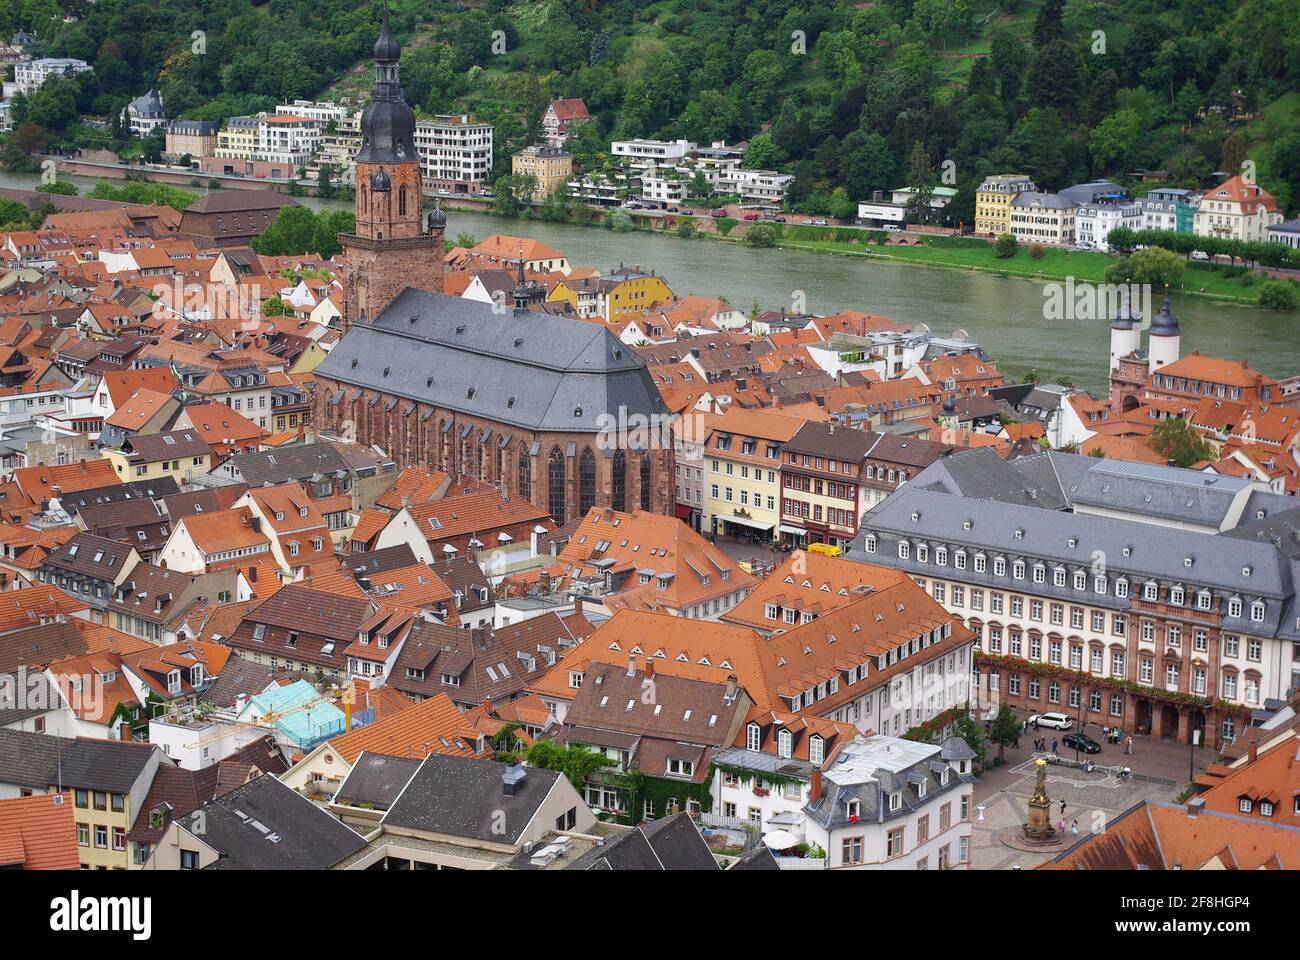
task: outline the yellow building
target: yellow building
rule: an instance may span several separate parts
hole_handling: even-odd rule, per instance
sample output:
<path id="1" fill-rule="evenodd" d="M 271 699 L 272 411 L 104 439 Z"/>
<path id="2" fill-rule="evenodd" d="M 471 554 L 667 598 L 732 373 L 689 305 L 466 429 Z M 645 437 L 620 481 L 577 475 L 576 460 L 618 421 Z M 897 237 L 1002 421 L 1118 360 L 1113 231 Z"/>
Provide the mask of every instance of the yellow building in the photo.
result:
<path id="1" fill-rule="evenodd" d="M 99 740 L 87 737 L 79 737 L 64 749 L 60 766 L 61 790 L 71 793 L 80 864 L 83 869 L 128 869 L 141 867 L 149 855 L 149 845 L 137 842 L 128 836 L 145 825 L 145 800 L 160 763 L 165 762 L 161 749 L 152 744 L 130 741 Z M 59 784 L 49 786 L 48 793 L 58 792 Z"/>
<path id="2" fill-rule="evenodd" d="M 654 272 L 644 273 L 637 269 L 621 267 L 609 276 L 601 279 L 598 284 L 598 313 L 609 323 L 620 322 L 624 315 L 641 315 L 658 304 L 667 302 L 673 298 L 672 291 L 663 279 Z"/>
<path id="3" fill-rule="evenodd" d="M 182 484 L 209 472 L 211 468 L 211 449 L 198 432 L 192 429 L 179 429 L 165 433 L 128 437 L 118 449 L 105 448 L 102 455 L 113 464 L 115 473 L 124 482 L 171 477 Z"/>
<path id="4" fill-rule="evenodd" d="M 250 160 L 257 149 L 258 131 L 258 119 L 254 117 L 232 117 L 228 119 L 226 127 L 218 132 L 214 154 L 216 158 Z"/>
<path id="5" fill-rule="evenodd" d="M 1037 190 L 1034 182 L 1023 175 L 995 175 L 986 178 L 978 188 L 976 196 L 975 230 L 977 234 L 994 236 L 1010 232 L 1010 216 L 1012 203 L 1018 193 Z"/>
<path id="6" fill-rule="evenodd" d="M 512 175 L 516 177 L 529 176 L 534 177 L 535 185 L 532 196 L 534 200 L 544 200 L 562 186 L 573 174 L 573 156 L 558 147 L 533 145 L 512 155 Z"/>
<path id="7" fill-rule="evenodd" d="M 747 536 L 767 543 L 775 537 L 780 518 L 782 448 L 804 424 L 802 420 L 767 411 L 732 408 L 714 426 L 705 444 L 705 512 L 703 523 L 715 534 Z"/>
<path id="8" fill-rule="evenodd" d="M 595 277 L 585 277 L 581 278 L 567 278 L 557 283 L 546 299 L 551 303 L 567 302 L 575 315 L 582 317 L 596 316 L 600 313 L 599 279 Z"/>

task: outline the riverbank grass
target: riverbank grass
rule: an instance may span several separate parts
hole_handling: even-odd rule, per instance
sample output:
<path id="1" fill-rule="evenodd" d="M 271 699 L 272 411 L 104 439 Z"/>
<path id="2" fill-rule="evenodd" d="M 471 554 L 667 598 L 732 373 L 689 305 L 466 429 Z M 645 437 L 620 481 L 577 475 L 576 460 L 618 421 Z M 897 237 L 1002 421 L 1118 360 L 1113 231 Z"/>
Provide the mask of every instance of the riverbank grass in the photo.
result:
<path id="1" fill-rule="evenodd" d="M 1106 253 L 1045 247 L 1040 257 L 1034 258 L 1027 247 L 1021 246 L 1011 258 L 1001 259 L 997 257 L 991 244 L 980 241 L 949 240 L 931 245 L 886 246 L 830 241 L 783 241 L 781 246 L 925 265 L 975 270 L 1007 276 L 1046 281 L 1061 282 L 1072 275 L 1076 282 L 1104 282 L 1106 269 L 1114 260 Z M 1257 301 L 1263 280 L 1248 272 L 1235 276 L 1225 276 L 1226 265 L 1213 266 L 1190 261 L 1184 272 L 1181 285 L 1182 292 L 1252 303 Z"/>

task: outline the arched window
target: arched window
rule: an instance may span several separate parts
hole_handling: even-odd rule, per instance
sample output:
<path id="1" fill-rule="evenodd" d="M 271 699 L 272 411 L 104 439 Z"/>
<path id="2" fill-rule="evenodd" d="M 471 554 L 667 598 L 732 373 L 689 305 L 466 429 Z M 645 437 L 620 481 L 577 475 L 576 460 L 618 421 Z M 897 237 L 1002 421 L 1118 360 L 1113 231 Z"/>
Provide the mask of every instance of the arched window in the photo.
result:
<path id="1" fill-rule="evenodd" d="M 640 465 L 640 508 L 647 511 L 651 509 L 651 476 L 650 457 L 648 452 L 642 455 Z"/>
<path id="2" fill-rule="evenodd" d="M 556 524 L 562 526 L 566 521 L 565 510 L 566 493 L 565 488 L 565 458 L 558 446 L 553 448 L 548 458 L 548 508 Z"/>
<path id="3" fill-rule="evenodd" d="M 579 507 L 581 515 L 585 517 L 588 511 L 595 505 L 596 495 L 596 464 L 594 456 L 591 450 L 587 447 L 583 452 L 579 460 L 578 470 L 579 476 Z"/>
<path id="4" fill-rule="evenodd" d="M 399 190 L 399 215 L 405 216 L 407 203 L 407 188 L 403 185 Z"/>
<path id="5" fill-rule="evenodd" d="M 611 506 L 615 511 L 626 512 L 626 456 L 623 450 L 616 450 L 612 459 L 611 481 L 612 479 Z"/>
<path id="6" fill-rule="evenodd" d="M 778 753 L 781 758 L 790 758 L 792 754 L 792 735 L 789 729 L 782 729 L 778 735 Z"/>
<path id="7" fill-rule="evenodd" d="M 518 473 L 517 488 L 519 497 L 526 501 L 531 501 L 531 466 L 527 443 L 521 443 L 518 449 Z"/>

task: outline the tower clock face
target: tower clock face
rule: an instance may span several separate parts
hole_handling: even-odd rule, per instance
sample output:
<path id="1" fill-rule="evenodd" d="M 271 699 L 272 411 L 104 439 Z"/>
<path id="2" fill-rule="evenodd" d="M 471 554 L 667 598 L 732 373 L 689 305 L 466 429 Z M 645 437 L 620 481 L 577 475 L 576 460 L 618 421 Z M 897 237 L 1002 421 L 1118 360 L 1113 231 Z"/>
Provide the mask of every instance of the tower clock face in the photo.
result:
<path id="1" fill-rule="evenodd" d="M 394 170 L 393 175 L 393 179 L 396 185 L 401 186 L 416 186 L 418 182 L 418 173 L 415 165 L 402 165 Z"/>

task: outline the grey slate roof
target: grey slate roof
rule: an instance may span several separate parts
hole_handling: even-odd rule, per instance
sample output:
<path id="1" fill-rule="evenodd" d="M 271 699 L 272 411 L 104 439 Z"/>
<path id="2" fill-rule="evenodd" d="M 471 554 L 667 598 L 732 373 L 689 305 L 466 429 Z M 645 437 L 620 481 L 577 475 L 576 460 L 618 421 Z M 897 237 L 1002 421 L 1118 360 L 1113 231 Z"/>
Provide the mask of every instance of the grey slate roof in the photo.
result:
<path id="1" fill-rule="evenodd" d="M 232 654 L 223 666 L 219 676 L 199 697 L 200 701 L 213 704 L 219 707 L 231 708 L 240 695 L 251 696 L 264 690 L 274 679 L 275 671 L 272 667 Z"/>
<path id="2" fill-rule="evenodd" d="M 63 751 L 59 776 L 64 787 L 123 793 L 128 793 L 148 764 L 155 751 L 162 753 L 156 745 L 131 741 L 110 741 L 79 737 Z"/>
<path id="3" fill-rule="evenodd" d="M 505 795 L 502 778 L 509 765 L 499 762 L 430 754 L 384 817 L 383 824 L 490 842 L 515 844 L 561 776 L 558 772 L 537 768 L 527 768 L 523 780 L 516 785 L 514 796 Z M 506 833 L 500 833 L 503 813 Z"/>
<path id="4" fill-rule="evenodd" d="M 567 868 L 576 870 L 691 870 L 716 871 L 720 868 L 695 824 L 688 814 L 683 812 L 672 816 L 642 824 L 614 842 L 593 848 Z"/>
<path id="5" fill-rule="evenodd" d="M 421 761 L 411 758 L 390 756 L 366 751 L 358 757 L 348 775 L 335 794 L 334 800 L 339 803 L 370 804 L 380 810 L 388 810 L 421 765 Z"/>
<path id="6" fill-rule="evenodd" d="M 340 471 L 348 471 L 349 465 L 340 452 L 330 443 L 322 441 L 308 444 L 295 444 L 278 448 L 233 456 L 226 465 L 228 471 L 239 477 L 251 487 L 308 479 L 317 474 L 327 475 Z"/>
<path id="7" fill-rule="evenodd" d="M 626 408 L 628 414 L 668 414 L 643 361 L 601 325 L 536 313 L 496 314 L 490 304 L 409 288 L 392 301 L 370 324 L 356 324 L 315 371 L 319 377 L 533 430 L 599 432 L 606 423 L 602 416 Z"/>
<path id="8" fill-rule="evenodd" d="M 1142 513 L 1149 516 L 1221 528 L 1230 520 L 1236 520 L 1232 509 L 1243 507 L 1252 483 L 1246 478 L 1207 474 L 1159 465 L 1115 460 L 1101 460 L 1065 492 L 1076 510 L 1081 506 Z"/>
<path id="9" fill-rule="evenodd" d="M 0 728 L 0 784 L 43 789 L 59 782 L 58 773 L 60 754 L 66 752 L 73 742 L 72 739 Z"/>
<path id="10" fill-rule="evenodd" d="M 220 853 L 221 859 L 213 866 L 218 869 L 271 870 L 283 869 L 312 870 L 328 869 L 365 846 L 364 838 L 316 805 L 268 773 L 210 801 L 178 822 L 192 832 L 196 832 L 196 817 L 203 817 L 202 841 Z"/>

